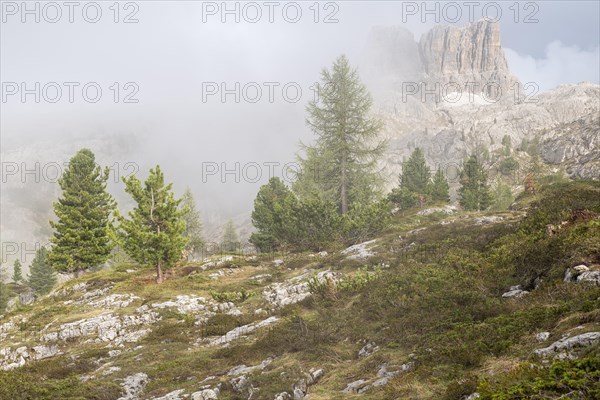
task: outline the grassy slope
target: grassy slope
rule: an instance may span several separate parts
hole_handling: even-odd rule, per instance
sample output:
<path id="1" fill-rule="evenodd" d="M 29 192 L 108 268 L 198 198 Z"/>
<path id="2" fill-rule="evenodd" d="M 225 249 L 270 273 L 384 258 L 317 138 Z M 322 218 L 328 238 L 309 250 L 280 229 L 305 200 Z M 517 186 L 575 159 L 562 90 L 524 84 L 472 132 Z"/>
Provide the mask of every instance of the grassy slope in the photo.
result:
<path id="1" fill-rule="evenodd" d="M 170 310 L 160 310 L 163 319 L 144 340 L 127 346 L 121 355 L 109 358 L 105 344 L 70 342 L 64 348 L 66 354 L 0 374 L 0 399 L 53 399 L 60 398 L 113 399 L 119 397 L 119 379 L 143 370 L 151 378 L 143 396 L 158 396 L 179 388 L 194 393 L 206 377 L 215 376 L 208 384 L 229 381 L 223 374 L 238 364 L 255 365 L 270 356 L 275 360 L 264 372 L 249 375 L 254 387 L 261 388 L 252 399 L 273 399 L 275 394 L 287 390 L 312 367 L 326 370 L 321 382 L 309 388 L 311 400 L 344 398 L 379 399 L 458 399 L 479 389 L 484 398 L 544 398 L 558 398 L 580 383 L 584 397 L 598 389 L 598 377 L 588 376 L 586 371 L 598 365 L 598 346 L 585 350 L 589 366 L 558 365 L 558 377 L 545 370 L 529 370 L 522 366 L 528 361 L 539 362 L 530 356 L 535 348 L 544 347 L 566 333 L 574 334 L 600 330 L 600 287 L 561 282 L 566 268 L 581 263 L 600 264 L 600 220 L 595 216 L 572 219 L 574 210 L 584 209 L 600 213 L 600 184 L 590 182 L 549 185 L 534 196 L 522 196 L 512 211 L 498 214 L 503 220 L 478 226 L 474 221 L 484 213 L 418 216 L 413 211 L 396 217 L 393 226 L 378 238 L 377 255 L 361 262 L 348 260 L 338 251 L 322 259 L 304 254 L 286 255 L 284 267 L 274 267 L 267 257 L 255 261 L 235 260 L 240 266 L 224 277 L 214 281 L 196 265 L 180 266 L 163 286 L 152 283 L 152 271 L 142 270 L 127 274 L 128 266 L 98 272 L 67 283 L 66 288 L 85 281 L 94 289 L 115 283 L 110 293 L 133 293 L 141 298 L 126 308 L 111 311 L 116 314 L 128 314 L 141 305 L 174 299 L 179 294 L 193 294 L 210 298 L 209 289 L 222 292 L 246 289 L 257 294 L 237 305 L 244 313 L 237 317 L 218 315 L 210 319 L 208 333 L 221 335 L 236 326 L 266 318 L 254 315 L 255 308 L 269 309 L 262 296 L 262 286 L 310 271 L 335 270 L 347 276 L 345 286 L 316 285 L 316 295 L 298 304 L 271 311 L 282 320 L 248 340 L 238 340 L 225 349 L 191 345 L 202 334 L 191 318 Z M 17 311 L 28 319 L 5 345 L 33 345 L 32 332 L 98 314 L 103 311 L 62 302 L 79 298 L 83 294 L 69 292 L 65 296 L 51 297 Z M 374 379 L 381 363 L 400 364 L 414 362 L 414 369 L 397 377 L 386 386 L 356 396 L 339 393 L 350 382 L 360 379 Z M 543 283 L 521 300 L 501 300 L 501 295 L 510 286 L 520 284 L 531 290 L 537 277 Z M 357 353 L 365 343 L 375 341 L 381 350 L 368 357 L 358 358 Z M 107 376 L 93 372 L 108 362 L 122 370 Z M 555 236 L 546 235 L 546 225 L 569 221 Z M 242 399 L 226 385 L 219 399 Z M 250 277 L 266 273 L 273 274 L 271 280 L 259 285 Z M 538 343 L 534 336 L 543 330 L 552 332 L 547 342 Z M 524 384 L 537 378 L 553 384 L 531 388 Z M 564 384 L 564 371 L 583 372 Z M 97 379 L 81 383 L 77 376 L 93 373 Z M 371 274 L 356 272 L 365 267 Z"/>

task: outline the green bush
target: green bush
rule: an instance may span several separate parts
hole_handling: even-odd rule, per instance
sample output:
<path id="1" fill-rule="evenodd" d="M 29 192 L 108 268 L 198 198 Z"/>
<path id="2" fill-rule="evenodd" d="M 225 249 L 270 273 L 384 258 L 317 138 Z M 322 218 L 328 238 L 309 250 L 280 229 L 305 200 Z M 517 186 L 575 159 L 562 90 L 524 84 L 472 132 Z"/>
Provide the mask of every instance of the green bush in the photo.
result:
<path id="1" fill-rule="evenodd" d="M 578 400 L 579 399 L 600 399 L 600 357 L 586 357 L 579 360 L 556 360 L 550 366 L 528 363 L 522 364 L 517 370 L 499 378 L 495 377 L 481 382 L 478 388 L 481 400 L 513 400 L 521 399 L 540 400 L 554 398 Z"/>
<path id="2" fill-rule="evenodd" d="M 236 292 L 217 292 L 210 289 L 209 293 L 214 300 L 218 302 L 226 302 L 241 303 L 249 298 L 255 294 L 251 291 L 247 291 L 244 287 L 240 291 Z"/>

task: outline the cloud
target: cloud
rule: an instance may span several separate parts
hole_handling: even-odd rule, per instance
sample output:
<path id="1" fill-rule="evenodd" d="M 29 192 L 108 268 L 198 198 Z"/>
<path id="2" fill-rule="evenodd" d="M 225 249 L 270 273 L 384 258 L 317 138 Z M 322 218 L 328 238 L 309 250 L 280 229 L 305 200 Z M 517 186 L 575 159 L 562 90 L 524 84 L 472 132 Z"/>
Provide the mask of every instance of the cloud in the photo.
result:
<path id="1" fill-rule="evenodd" d="M 537 59 L 529 55 L 522 55 L 509 48 L 505 48 L 505 53 L 510 70 L 524 83 L 531 82 L 537 83 L 541 92 L 551 89 L 561 84 L 588 81 L 596 83 L 600 83 L 600 47 L 596 45 L 595 49 L 585 50 L 575 46 L 568 46 L 558 41 L 553 41 L 546 46 L 544 58 Z"/>

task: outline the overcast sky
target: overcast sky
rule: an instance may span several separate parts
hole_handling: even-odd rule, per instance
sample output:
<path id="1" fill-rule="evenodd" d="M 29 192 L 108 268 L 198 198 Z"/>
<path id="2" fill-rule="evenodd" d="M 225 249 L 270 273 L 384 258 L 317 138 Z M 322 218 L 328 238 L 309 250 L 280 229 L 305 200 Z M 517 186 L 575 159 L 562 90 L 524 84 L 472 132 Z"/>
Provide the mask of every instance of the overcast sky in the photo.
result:
<path id="1" fill-rule="evenodd" d="M 249 22 L 257 16 L 255 7 L 238 4 L 240 23 L 234 21 L 235 15 L 222 15 L 221 2 L 155 1 L 121 3 L 117 16 L 111 2 L 99 2 L 102 13 L 97 23 L 87 22 L 96 19 L 96 8 L 82 1 L 73 11 L 73 23 L 69 22 L 69 9 L 60 3 L 61 18 L 57 18 L 57 8 L 39 3 L 40 22 L 34 22 L 35 14 L 24 14 L 20 2 L 2 2 L 1 51 L 1 76 L 3 95 L 7 96 L 7 82 L 27 82 L 30 89 L 34 82 L 75 82 L 73 104 L 68 101 L 68 86 L 62 86 L 63 98 L 54 104 L 43 100 L 36 104 L 30 94 L 22 104 L 18 95 L 2 98 L 1 142 L 4 161 L 30 148 L 50 159 L 55 148 L 74 150 L 94 137 L 110 137 L 110 143 L 96 144 L 102 161 L 108 164 L 132 162 L 144 168 L 160 163 L 179 192 L 187 185 L 191 186 L 204 213 L 231 216 L 250 210 L 253 196 L 271 168 L 281 176 L 281 164 L 293 160 L 299 140 L 311 140 L 304 122 L 304 106 L 312 98 L 311 83 L 317 81 L 322 67 L 329 66 L 338 55 L 346 53 L 352 62 L 358 65 L 369 30 L 376 25 L 401 25 L 412 31 L 417 39 L 435 23 L 435 15 L 425 15 L 408 5 L 392 1 L 321 2 L 317 8 L 310 2 L 300 2 L 301 15 L 296 23 L 296 5 L 281 1 L 273 10 L 274 23 L 269 22 L 269 7 L 257 1 L 262 17 L 255 23 Z M 501 4 L 502 43 L 512 72 L 523 82 L 535 81 L 543 91 L 562 83 L 599 82 L 599 1 L 521 2 L 517 13 L 511 2 L 482 2 L 474 10 L 474 20 L 481 19 L 485 5 L 490 16 L 496 17 L 496 4 Z M 228 84 L 255 82 L 262 88 L 263 96 L 257 103 L 235 102 L 230 94 L 222 104 L 219 94 L 202 99 L 208 82 Z M 261 182 L 237 182 L 231 173 L 222 184 L 220 174 L 201 176 L 215 166 L 234 169 L 237 161 L 243 166 L 253 162 L 261 165 Z M 96 104 L 83 99 L 82 85 L 96 81 L 103 93 Z M 440 23 L 452 23 L 456 11 L 439 3 Z M 469 21 L 469 9 L 462 6 L 459 26 Z M 275 82 L 273 102 L 269 102 L 267 82 Z M 253 168 L 247 167 L 247 179 L 256 175 Z M 127 95 L 138 103 L 123 103 Z M 280 162 L 280 166 L 266 167 L 269 162 Z M 88 92 L 90 100 L 95 96 L 93 87 Z M 300 97 L 295 94 L 296 87 L 303 89 Z M 27 7 L 34 9 L 36 2 L 29 2 Z M 118 103 L 112 101 L 118 89 Z M 125 18 L 139 22 L 124 23 Z"/>

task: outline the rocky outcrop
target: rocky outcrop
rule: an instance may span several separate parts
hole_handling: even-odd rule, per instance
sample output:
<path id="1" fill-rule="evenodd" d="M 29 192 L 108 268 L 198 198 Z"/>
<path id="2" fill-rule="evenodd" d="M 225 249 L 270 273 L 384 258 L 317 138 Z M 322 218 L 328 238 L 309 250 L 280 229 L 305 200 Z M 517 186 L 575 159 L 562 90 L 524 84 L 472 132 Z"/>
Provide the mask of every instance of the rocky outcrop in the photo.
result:
<path id="1" fill-rule="evenodd" d="M 247 336 L 262 328 L 266 327 L 274 323 L 280 319 L 274 316 L 266 319 L 262 321 L 245 325 L 235 328 L 224 335 L 216 338 L 208 339 L 208 346 L 226 346 L 231 342 Z"/>
<path id="2" fill-rule="evenodd" d="M 0 369 L 5 370 L 9 370 L 23 366 L 29 361 L 36 361 L 54 356 L 61 353 L 57 345 L 52 345 L 46 346 L 44 345 L 29 348 L 22 346 L 13 350 L 10 348 L 5 348 L 0 350 Z"/>
<path id="3" fill-rule="evenodd" d="M 148 382 L 148 375 L 144 373 L 138 373 L 133 375 L 126 377 L 123 383 L 124 396 L 121 397 L 117 400 L 138 400 L 142 391 Z"/>
<path id="4" fill-rule="evenodd" d="M 565 282 L 582 284 L 583 283 L 591 283 L 595 284 L 600 285 L 600 270 L 590 270 L 590 268 L 582 264 L 567 269 L 565 273 L 564 280 Z"/>
<path id="5" fill-rule="evenodd" d="M 42 336 L 42 340 L 48 342 L 65 341 L 71 339 L 83 337 L 88 337 L 88 341 L 101 342 L 108 342 L 114 345 L 120 344 L 124 342 L 136 342 L 151 330 L 145 329 L 133 330 L 137 328 L 150 325 L 160 320 L 160 316 L 146 305 L 138 307 L 135 314 L 131 315 L 118 316 L 111 314 L 107 314 L 60 325 L 57 331 L 47 333 Z"/>
<path id="6" fill-rule="evenodd" d="M 581 179 L 598 179 L 600 175 L 600 118 L 596 111 L 569 123 L 563 123 L 549 130 L 541 136 L 540 153 L 543 160 L 547 163 L 553 165 L 564 165 L 567 174 L 572 178 Z"/>
<path id="7" fill-rule="evenodd" d="M 227 372 L 227 375 L 234 376 L 244 375 L 256 371 L 260 370 L 260 371 L 264 370 L 267 366 L 271 364 L 273 360 L 272 358 L 268 358 L 264 360 L 259 364 L 254 366 L 239 365 L 233 368 Z"/>
<path id="8" fill-rule="evenodd" d="M 369 343 L 368 343 L 364 346 L 361 349 L 358 353 L 358 357 L 361 358 L 369 356 L 374 353 L 378 351 L 379 351 L 380 348 L 375 343 L 371 342 Z"/>
<path id="9" fill-rule="evenodd" d="M 404 372 L 410 371 L 415 365 L 411 362 L 397 366 L 391 366 L 387 364 L 382 364 L 379 368 L 375 379 L 369 381 L 369 379 L 359 379 L 348 384 L 345 389 L 342 390 L 343 393 L 356 393 L 361 394 L 373 388 L 386 385 L 388 384 L 390 379 Z"/>
<path id="10" fill-rule="evenodd" d="M 264 297 L 269 303 L 278 308 L 288 305 L 297 303 L 305 299 L 311 295 L 309 281 L 312 274 L 306 273 L 282 283 L 277 283 L 269 286 L 263 290 Z M 328 270 L 326 271 L 321 271 L 314 276 L 317 282 L 322 283 L 328 280 L 336 281 L 339 277 L 339 273 L 335 273 Z"/>
<path id="11" fill-rule="evenodd" d="M 600 342 L 600 332 L 590 332 L 582 334 L 573 337 L 569 337 L 561 339 L 553 343 L 548 347 L 540 349 L 534 351 L 534 354 L 540 357 L 558 356 L 560 358 L 568 358 L 572 356 L 572 352 L 578 348 L 588 347 Z"/>
<path id="12" fill-rule="evenodd" d="M 502 298 L 509 298 L 507 299 L 514 298 L 520 298 L 530 293 L 527 291 L 522 289 L 521 285 L 518 285 L 510 287 L 509 291 L 506 292 L 502 294 Z"/>
<path id="13" fill-rule="evenodd" d="M 357 244 L 349 247 L 342 251 L 341 253 L 347 255 L 346 259 L 363 260 L 376 254 L 372 251 L 373 245 L 376 241 L 376 239 Z"/>

